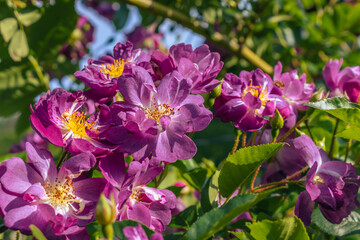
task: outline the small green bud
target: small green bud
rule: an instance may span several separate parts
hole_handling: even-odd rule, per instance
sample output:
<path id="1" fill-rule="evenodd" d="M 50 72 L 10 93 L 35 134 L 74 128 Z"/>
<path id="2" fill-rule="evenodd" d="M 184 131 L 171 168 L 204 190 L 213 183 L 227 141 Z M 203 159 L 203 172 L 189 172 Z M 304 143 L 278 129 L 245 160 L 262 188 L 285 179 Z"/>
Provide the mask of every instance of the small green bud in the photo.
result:
<path id="1" fill-rule="evenodd" d="M 320 89 L 313 93 L 310 98 L 309 101 L 310 102 L 315 102 L 319 101 L 323 99 L 325 95 L 324 94 L 324 89 L 320 88 Z"/>
<path id="2" fill-rule="evenodd" d="M 296 128 L 295 130 L 296 136 L 297 137 L 299 137 L 306 134 L 300 130 Z"/>
<path id="3" fill-rule="evenodd" d="M 210 92 L 210 96 L 214 98 L 215 98 L 221 95 L 221 92 L 222 84 L 220 84 Z"/>
<path id="4" fill-rule="evenodd" d="M 212 107 L 215 101 L 215 98 L 209 98 L 207 102 L 207 104 L 208 108 Z"/>
<path id="5" fill-rule="evenodd" d="M 283 117 L 281 115 L 277 109 L 276 110 L 274 115 L 270 120 L 270 125 L 272 129 L 281 129 L 283 127 L 284 123 Z"/>
<path id="6" fill-rule="evenodd" d="M 279 129 L 276 129 L 275 128 L 271 129 L 271 131 L 272 136 L 274 143 L 276 141 L 277 137 L 279 134 Z"/>
<path id="7" fill-rule="evenodd" d="M 95 219 L 102 225 L 112 224 L 116 217 L 116 212 L 115 203 L 113 195 L 111 195 L 111 200 L 107 199 L 103 193 L 102 193 L 97 204 L 95 214 Z"/>

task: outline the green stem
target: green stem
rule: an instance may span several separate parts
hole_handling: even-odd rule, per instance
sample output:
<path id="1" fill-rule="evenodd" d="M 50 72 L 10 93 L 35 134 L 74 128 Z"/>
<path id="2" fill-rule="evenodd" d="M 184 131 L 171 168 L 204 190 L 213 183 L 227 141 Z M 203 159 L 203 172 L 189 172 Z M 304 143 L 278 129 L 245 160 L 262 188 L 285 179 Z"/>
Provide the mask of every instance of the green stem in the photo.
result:
<path id="1" fill-rule="evenodd" d="M 235 135 L 235 139 L 234 144 L 232 150 L 230 154 L 234 154 L 236 151 L 238 146 L 241 133 L 241 131 L 237 129 L 234 129 Z"/>
<path id="2" fill-rule="evenodd" d="M 40 66 L 38 63 L 38 62 L 31 54 L 30 56 L 29 54 L 28 59 L 34 68 L 36 72 L 41 84 L 45 86 L 48 90 L 49 88 L 48 83 L 46 82 Z"/>
<path id="3" fill-rule="evenodd" d="M 246 141 L 247 133 L 245 132 L 243 132 L 242 141 L 242 147 L 243 149 L 246 145 Z"/>
<path id="4" fill-rule="evenodd" d="M 305 115 L 304 117 L 297 122 L 295 126 L 286 132 L 281 138 L 276 141 L 277 142 L 282 142 L 288 138 L 295 130 L 298 126 L 308 118 L 308 115 Z"/>
<path id="5" fill-rule="evenodd" d="M 113 240 L 114 231 L 112 223 L 110 224 L 102 225 L 102 231 L 106 239 L 111 240 Z"/>
<path id="6" fill-rule="evenodd" d="M 63 149 L 62 155 L 60 157 L 59 161 L 57 165 L 57 168 L 60 168 L 63 163 L 70 155 L 70 153 L 68 151 L 64 150 Z"/>
<path id="7" fill-rule="evenodd" d="M 261 165 L 259 166 L 258 167 L 255 171 L 253 176 L 252 179 L 250 187 L 250 191 L 253 191 L 254 190 L 254 186 L 256 178 L 260 169 Z"/>
<path id="8" fill-rule="evenodd" d="M 285 184 L 298 183 L 298 181 L 292 181 L 290 180 L 297 176 L 301 174 L 307 170 L 308 170 L 309 166 L 307 166 L 289 176 L 282 180 L 277 182 L 268 183 L 268 184 L 261 185 L 255 188 L 250 187 L 250 192 L 260 192 L 267 189 L 271 187 L 275 187 L 276 186 Z"/>
<path id="9" fill-rule="evenodd" d="M 349 152 L 349 151 L 351 147 L 352 140 L 350 138 L 349 140 L 346 147 L 345 157 L 344 161 L 346 164 L 348 156 Z"/>
<path id="10" fill-rule="evenodd" d="M 332 137 L 331 142 L 329 153 L 329 155 L 328 153 L 330 159 L 333 159 L 333 155 L 335 140 L 335 136 L 337 131 L 338 125 L 340 120 L 338 119 L 336 119 L 336 121 Z"/>
<path id="11" fill-rule="evenodd" d="M 155 1 L 151 0 L 121 0 L 124 2 L 153 13 L 158 16 L 168 18 L 190 29 L 194 32 L 204 36 L 210 41 L 219 46 L 231 52 L 237 56 L 245 59 L 249 62 L 255 66 L 261 68 L 265 72 L 271 74 L 273 73 L 273 67 L 266 62 L 258 56 L 251 50 L 243 44 L 239 43 L 238 39 L 234 38 L 230 39 L 226 36 L 218 32 L 211 34 L 209 33 L 207 23 L 193 19 L 183 13 L 168 7 Z"/>
<path id="12" fill-rule="evenodd" d="M 308 124 L 308 120 L 305 120 L 304 122 L 307 129 L 312 140 L 314 141 L 314 137 L 313 137 L 312 133 Z"/>

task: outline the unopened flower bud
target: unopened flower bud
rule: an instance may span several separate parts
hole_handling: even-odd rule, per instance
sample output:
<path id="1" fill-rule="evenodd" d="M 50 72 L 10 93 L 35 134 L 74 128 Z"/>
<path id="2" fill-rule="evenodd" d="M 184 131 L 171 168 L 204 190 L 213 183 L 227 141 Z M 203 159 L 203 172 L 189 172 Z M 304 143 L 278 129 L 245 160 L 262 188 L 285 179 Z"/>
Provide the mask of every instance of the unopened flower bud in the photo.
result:
<path id="1" fill-rule="evenodd" d="M 272 129 L 281 129 L 283 127 L 284 123 L 283 117 L 281 115 L 278 110 L 277 108 L 274 115 L 270 120 L 270 125 Z"/>
<path id="2" fill-rule="evenodd" d="M 325 96 L 324 91 L 324 89 L 320 88 L 320 89 L 313 93 L 310 98 L 309 102 L 314 102 L 322 100 Z"/>
<path id="3" fill-rule="evenodd" d="M 221 95 L 221 92 L 222 84 L 220 84 L 210 92 L 210 96 L 214 98 L 215 98 Z"/>
<path id="4" fill-rule="evenodd" d="M 95 219 L 100 223 L 98 224 L 105 225 L 110 224 L 115 220 L 116 216 L 115 202 L 114 199 L 113 195 L 111 195 L 111 200 L 107 199 L 104 194 L 101 194 L 99 200 L 97 204 L 95 215 Z"/>

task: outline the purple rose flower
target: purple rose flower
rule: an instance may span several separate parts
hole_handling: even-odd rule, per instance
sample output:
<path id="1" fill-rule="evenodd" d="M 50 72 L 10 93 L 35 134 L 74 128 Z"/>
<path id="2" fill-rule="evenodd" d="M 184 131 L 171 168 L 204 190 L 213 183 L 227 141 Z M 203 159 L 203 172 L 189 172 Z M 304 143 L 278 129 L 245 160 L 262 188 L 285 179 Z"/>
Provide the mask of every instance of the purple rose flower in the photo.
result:
<path id="1" fill-rule="evenodd" d="M 290 112 L 289 109 L 289 104 L 280 96 L 270 93 L 273 88 L 273 82 L 269 76 L 259 69 L 256 70 L 251 72 L 241 71 L 239 76 L 230 73 L 226 74 L 222 86 L 221 94 L 215 101 L 214 107 L 216 111 L 215 117 L 219 118 L 224 122 L 232 121 L 237 128 L 243 131 L 254 131 L 260 129 L 268 120 L 263 117 L 266 116 L 273 116 L 277 107 L 285 119 Z"/>
<path id="2" fill-rule="evenodd" d="M 80 234 L 86 238 L 87 234 L 84 230 L 85 225 L 92 221 L 96 203 L 106 184 L 106 180 L 93 178 L 80 180 L 76 179 L 83 171 L 87 171 L 94 166 L 96 159 L 91 153 L 87 152 L 82 153 L 68 159 L 62 166 L 58 172 L 50 152 L 46 150 L 39 150 L 29 143 L 27 143 L 26 147 L 29 163 L 24 162 L 21 158 L 12 158 L 3 162 L 0 166 L 0 204 L 1 214 L 7 227 L 13 230 L 19 230 L 25 234 L 31 234 L 29 227 L 30 223 L 36 225 L 47 237 L 52 239 L 63 236 L 59 239 L 64 239 L 68 235 Z"/>
<path id="3" fill-rule="evenodd" d="M 358 204 L 357 199 L 357 194 L 360 184 L 360 176 L 357 176 L 355 169 L 351 164 L 338 161 L 329 161 L 328 157 L 324 151 L 320 150 L 316 150 L 312 147 L 308 147 L 306 150 L 309 157 L 305 159 L 310 168 L 307 174 L 306 183 L 306 190 L 300 194 L 295 208 L 295 214 L 303 221 L 305 225 L 309 225 L 311 221 L 311 216 L 315 202 L 318 203 L 319 209 L 328 221 L 335 224 L 339 224 L 343 218 L 347 217 L 350 213 Z"/>
<path id="4" fill-rule="evenodd" d="M 356 103 L 359 101 L 360 87 L 360 66 L 350 67 L 346 67 L 340 71 L 340 69 L 343 59 L 339 60 L 332 60 L 328 61 L 323 70 L 323 77 L 327 86 L 331 92 L 330 95 L 331 97 L 336 96 L 342 96 L 346 95 L 350 101 Z"/>
<path id="5" fill-rule="evenodd" d="M 191 158 L 195 155 L 197 149 L 194 143 L 186 134 L 187 132 L 200 131 L 207 127 L 212 118 L 212 113 L 203 106 L 203 98 L 198 95 L 190 95 L 191 80 L 183 78 L 181 74 L 175 71 L 165 76 L 160 82 L 159 86 L 156 88 L 151 77 L 147 71 L 140 67 L 133 67 L 132 77 L 120 77 L 118 84 L 119 90 L 126 101 L 113 103 L 110 107 L 115 126 L 104 133 L 109 141 L 115 144 L 119 144 L 119 150 L 133 155 L 136 160 L 141 160 L 147 157 L 151 154 L 162 161 L 167 162 L 173 162 L 179 159 L 183 160 Z"/>
<path id="6" fill-rule="evenodd" d="M 142 162 L 134 161 L 130 163 L 127 170 L 121 154 L 115 152 L 101 159 L 99 166 L 103 174 L 110 184 L 107 190 L 107 195 L 114 194 L 115 200 L 117 204 L 118 216 L 117 220 L 131 219 L 142 223 L 148 226 L 153 230 L 157 232 L 162 232 L 166 226 L 171 222 L 171 210 L 175 207 L 176 201 L 176 197 L 171 191 L 164 189 L 158 189 L 145 186 L 152 181 L 157 175 L 163 171 L 163 166 L 160 167 L 152 161 L 146 159 Z"/>
<path id="7" fill-rule="evenodd" d="M 307 164 L 308 159 L 320 159 L 320 154 L 319 149 L 307 135 L 302 135 L 302 136 L 295 138 L 287 140 L 288 145 L 286 145 L 281 149 L 277 152 L 274 158 L 271 162 L 266 165 L 266 170 L 263 176 L 262 182 L 263 184 L 271 182 L 283 180 L 285 178 L 304 168 Z M 301 178 L 299 176 L 293 179 Z"/>
<path id="8" fill-rule="evenodd" d="M 129 239 L 127 240 L 148 240 L 148 238 L 144 230 L 140 224 L 135 227 L 133 227 L 129 226 L 124 228 L 123 231 L 124 235 Z M 163 238 L 161 234 L 159 233 L 154 233 L 153 235 L 152 233 L 150 240 L 163 240 Z"/>
<path id="9" fill-rule="evenodd" d="M 175 69 L 185 77 L 183 78 L 189 78 L 192 80 L 191 89 L 191 93 L 196 94 L 206 93 L 212 91 L 220 82 L 215 78 L 222 68 L 223 64 L 218 53 L 214 53 L 210 52 L 208 45 L 202 45 L 194 50 L 190 44 L 186 45 L 183 43 L 174 45 L 170 49 L 169 57 L 159 51 L 155 51 L 152 56 L 152 61 L 160 70 L 160 78 L 161 78 Z M 157 72 L 155 68 L 155 73 Z"/>
<path id="10" fill-rule="evenodd" d="M 292 128 L 296 124 L 297 112 L 299 110 L 306 110 L 308 106 L 301 105 L 308 102 L 312 94 L 315 90 L 315 86 L 313 83 L 309 84 L 306 83 L 306 75 L 302 74 L 299 78 L 297 71 L 293 70 L 289 72 L 282 73 L 282 65 L 280 61 L 274 68 L 274 85 L 271 93 L 274 94 L 280 95 L 290 103 L 290 108 L 291 112 L 285 124 L 287 128 Z"/>
<path id="11" fill-rule="evenodd" d="M 94 113 L 94 108 L 93 104 L 85 99 L 81 92 L 70 93 L 62 89 L 56 89 L 51 92 L 49 91 L 41 96 L 39 101 L 35 105 L 35 109 L 31 108 L 32 114 L 30 118 L 33 129 L 41 136 L 45 138 L 55 145 L 67 148 L 70 152 L 74 154 L 85 151 L 90 151 L 97 155 L 105 154 L 109 151 L 108 146 L 102 143 L 99 135 L 104 127 L 100 124 L 106 119 L 106 114 L 108 110 L 107 106 L 101 106 L 99 113 Z M 87 117 L 88 113 L 92 116 Z"/>
<path id="12" fill-rule="evenodd" d="M 145 48 L 150 55 L 155 49 L 160 49 L 158 48 L 162 47 L 162 42 L 163 34 L 159 33 L 155 33 L 155 31 L 156 25 L 153 25 L 147 28 L 141 25 L 139 25 L 130 33 L 126 35 L 126 36 L 128 40 L 129 41 L 133 43 L 134 47 L 139 48 Z"/>
<path id="13" fill-rule="evenodd" d="M 48 142 L 43 139 L 40 135 L 35 132 L 33 133 L 27 133 L 25 137 L 21 140 L 19 144 L 17 144 L 13 145 L 9 151 L 9 153 L 16 153 L 25 151 L 25 148 L 26 142 L 29 142 L 36 146 L 37 148 L 46 149 L 47 149 L 48 145 Z"/>
<path id="14" fill-rule="evenodd" d="M 117 91 L 117 81 L 120 76 L 124 75 L 131 74 L 131 68 L 134 66 L 139 65 L 143 67 L 151 69 L 150 62 L 150 56 L 146 54 L 139 49 L 133 49 L 133 45 L 130 41 L 125 44 L 117 43 L 113 50 L 113 57 L 107 55 L 102 57 L 98 60 L 88 59 L 88 66 L 85 66 L 83 70 L 75 72 L 75 77 L 86 84 L 91 89 L 85 92 L 85 96 L 100 103 L 107 102 L 110 98 L 114 97 Z"/>

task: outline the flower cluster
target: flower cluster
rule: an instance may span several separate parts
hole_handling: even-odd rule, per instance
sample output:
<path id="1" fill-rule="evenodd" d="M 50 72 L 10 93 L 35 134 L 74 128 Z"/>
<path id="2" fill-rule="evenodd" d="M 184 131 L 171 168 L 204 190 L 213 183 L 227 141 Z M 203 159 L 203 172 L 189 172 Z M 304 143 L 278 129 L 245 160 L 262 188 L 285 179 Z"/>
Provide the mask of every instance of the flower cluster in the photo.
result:
<path id="1" fill-rule="evenodd" d="M 26 142 L 27 163 L 19 158 L 11 158 L 1 164 L 1 214 L 7 227 L 30 235 L 30 224 L 34 224 L 49 238 L 88 238 L 85 226 L 94 220 L 95 206 L 102 192 L 108 198 L 113 197 L 116 207 L 116 221 L 128 219 L 138 221 L 146 225 L 155 232 L 162 232 L 170 222 L 178 200 L 171 191 L 146 186 L 164 170 L 164 163 L 192 158 L 197 150 L 195 144 L 187 134 L 205 129 L 212 119 L 212 112 L 204 107 L 202 96 L 193 93 L 209 92 L 220 83 L 215 78 L 222 66 L 218 54 L 209 52 L 207 45 L 194 50 L 188 45 L 181 44 L 173 47 L 169 56 L 157 52 L 151 56 L 139 49 L 134 49 L 131 42 L 115 44 L 113 56 L 106 55 L 97 60 L 90 59 L 82 71 L 76 71 L 75 76 L 89 87 L 88 91 L 69 92 L 63 89 L 56 89 L 43 94 L 35 105 L 31 107 L 30 121 L 36 135 L 56 146 L 62 147 L 64 153 L 56 165 L 50 152 L 30 144 Z M 98 168 L 105 178 L 87 178 L 88 173 Z M 131 155 L 133 159 L 131 162 L 126 162 L 124 157 Z M 134 231 L 130 229 L 123 230 L 125 234 Z M 170 63 L 161 65 L 161 61 Z M 191 74 L 186 70 L 192 68 Z M 39 141 L 39 147 L 44 146 Z"/>
<path id="2" fill-rule="evenodd" d="M 237 128 L 244 131 L 255 131 L 261 128 L 268 121 L 268 117 L 272 117 L 277 109 L 286 121 L 286 125 L 289 129 L 295 125 L 297 116 L 297 111 L 307 109 L 301 104 L 309 101 L 310 97 L 315 89 L 315 84 L 306 84 L 306 77 L 304 73 L 299 79 L 296 70 L 281 74 L 282 66 L 280 62 L 275 66 L 274 79 L 259 69 L 251 72 L 243 71 L 237 76 L 231 73 L 226 74 L 222 86 L 221 96 L 217 98 L 214 106 L 216 110 L 216 116 L 225 122 L 232 121 Z"/>
<path id="3" fill-rule="evenodd" d="M 12 152 L 26 150 L 27 161 L 15 157 L 0 163 L 0 214 L 7 228 L 31 235 L 31 224 L 35 225 L 49 239 L 90 239 L 86 226 L 96 220 L 105 229 L 115 221 L 134 220 L 144 225 L 154 232 L 150 239 L 162 239 L 161 233 L 165 232 L 173 217 L 186 208 L 171 190 L 157 188 L 166 173 L 165 169 L 170 163 L 193 158 L 198 150 L 191 134 L 205 129 L 212 120 L 212 112 L 204 106 L 204 98 L 213 95 L 215 88 L 221 84 L 221 94 L 214 100 L 215 116 L 225 122 L 232 122 L 236 128 L 243 131 L 243 147 L 277 141 L 278 136 L 288 143 L 263 166 L 262 184 L 254 189 L 254 183 L 259 170 L 255 171 L 249 191 L 255 193 L 277 185 L 283 185 L 287 180 L 304 181 L 307 189 L 300 193 L 294 212 L 307 226 L 311 221 L 311 214 L 316 204 L 326 219 L 332 223 L 340 223 L 358 205 L 357 197 L 360 181 L 352 164 L 333 160 L 308 136 L 299 131 L 294 133 L 299 115 L 308 108 L 302 104 L 309 102 L 315 91 L 315 84 L 306 82 L 306 74 L 299 76 L 296 70 L 282 72 L 281 62 L 276 65 L 273 78 L 259 69 L 250 72 L 242 70 L 239 75 L 226 73 L 222 82 L 216 79 L 223 65 L 219 54 L 211 52 L 206 44 L 194 49 L 191 45 L 179 44 L 172 46 L 167 55 L 156 48 L 146 52 L 135 48 L 132 42 L 115 44 L 112 56 L 106 55 L 97 60 L 89 59 L 87 65 L 80 71 L 75 72 L 74 76 L 88 87 L 86 91 L 69 92 L 63 89 L 56 89 L 43 94 L 31 109 L 30 121 L 35 134 L 26 136 L 27 142 L 13 148 Z M 326 64 L 323 74 L 331 96 L 342 96 L 358 103 L 360 87 L 360 67 L 340 69 L 341 61 L 334 60 Z M 122 234 L 129 239 L 149 239 L 141 224 L 125 227 Z M 238 188 L 226 197 L 218 195 L 211 204 L 221 207 L 247 188 Z M 56 162 L 46 148 L 48 142 L 62 148 L 63 153 Z M 250 210 L 236 217 L 232 222 L 253 220 Z M 246 132 L 252 132 L 252 138 L 246 142 Z M 240 225 L 235 225 L 234 231 L 243 231 Z M 309 168 L 305 180 L 301 176 Z M 170 231 L 185 231 L 181 228 Z M 236 151 L 236 144 L 231 154 Z"/>

